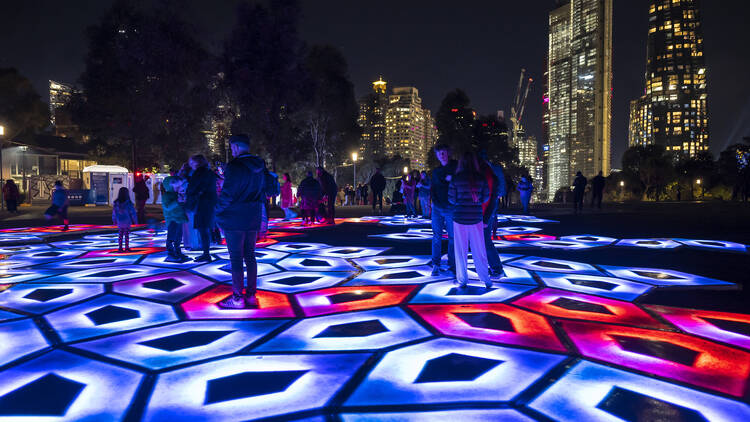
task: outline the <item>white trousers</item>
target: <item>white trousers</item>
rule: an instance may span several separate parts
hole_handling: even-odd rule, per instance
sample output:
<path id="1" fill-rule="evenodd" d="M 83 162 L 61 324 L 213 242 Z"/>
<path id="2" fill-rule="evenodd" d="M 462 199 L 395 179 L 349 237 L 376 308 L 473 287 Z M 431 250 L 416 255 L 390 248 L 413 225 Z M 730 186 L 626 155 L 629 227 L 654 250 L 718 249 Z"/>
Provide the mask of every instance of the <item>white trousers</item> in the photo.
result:
<path id="1" fill-rule="evenodd" d="M 475 268 L 480 280 L 486 284 L 490 284 L 487 255 L 485 247 L 483 222 L 479 222 L 471 225 L 465 225 L 453 222 L 454 246 L 456 265 L 456 277 L 459 283 L 466 284 L 468 280 L 467 269 L 467 264 L 469 249 L 471 251 Z"/>

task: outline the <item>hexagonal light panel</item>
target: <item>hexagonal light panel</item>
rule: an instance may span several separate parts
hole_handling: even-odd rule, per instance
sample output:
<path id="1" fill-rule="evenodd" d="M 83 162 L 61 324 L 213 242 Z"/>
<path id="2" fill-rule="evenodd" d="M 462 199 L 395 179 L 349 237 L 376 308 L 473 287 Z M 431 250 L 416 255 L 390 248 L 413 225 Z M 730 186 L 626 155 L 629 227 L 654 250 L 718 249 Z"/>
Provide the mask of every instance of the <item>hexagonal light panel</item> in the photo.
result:
<path id="1" fill-rule="evenodd" d="M 411 285 L 393 285 L 389 286 L 353 286 L 335 287 L 302 293 L 295 295 L 297 301 L 302 308 L 305 315 L 309 317 L 334 313 L 369 309 L 400 304 L 416 287 Z"/>
<path id="2" fill-rule="evenodd" d="M 421 284 L 436 281 L 440 281 L 448 279 L 452 279 L 452 276 L 445 275 L 435 276 L 431 276 L 432 267 L 424 266 L 392 268 L 373 271 L 368 271 L 359 275 L 352 280 L 346 283 L 346 285 L 354 286 L 365 285 L 369 285 L 408 284 Z"/>
<path id="3" fill-rule="evenodd" d="M 18 284 L 0 293 L 0 302 L 10 308 L 33 314 L 40 314 L 54 310 L 64 306 L 79 302 L 94 296 L 104 293 L 104 286 L 101 284 L 74 284 L 73 283 L 64 285 L 58 284 Z"/>

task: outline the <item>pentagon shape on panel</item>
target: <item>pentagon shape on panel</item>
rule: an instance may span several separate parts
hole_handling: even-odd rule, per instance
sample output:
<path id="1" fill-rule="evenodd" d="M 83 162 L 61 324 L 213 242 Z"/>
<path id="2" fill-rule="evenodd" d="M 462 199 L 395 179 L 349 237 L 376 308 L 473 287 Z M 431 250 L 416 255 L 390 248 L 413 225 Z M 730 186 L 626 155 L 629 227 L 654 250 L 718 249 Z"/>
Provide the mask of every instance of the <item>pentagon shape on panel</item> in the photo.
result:
<path id="1" fill-rule="evenodd" d="M 62 284 L 17 284 L 6 290 L 0 292 L 0 303 L 7 307 L 34 314 L 41 314 L 74 303 L 79 302 L 104 292 L 104 286 L 100 284 L 71 284 L 60 285 Z"/>
<path id="2" fill-rule="evenodd" d="M 44 418 L 63 418 L 67 420 L 119 420 L 124 417 L 143 375 L 134 371 L 103 363 L 62 351 L 56 350 L 6 370 L 0 378 L 0 418 L 12 417 L 33 420 Z"/>
<path id="3" fill-rule="evenodd" d="M 0 366 L 2 366 L 24 356 L 47 348 L 49 345 L 42 333 L 31 319 L 22 319 L 22 320 L 0 323 L 0 355 Z"/>
<path id="4" fill-rule="evenodd" d="M 214 284 L 200 276 L 184 271 L 165 273 L 148 277 L 126 280 L 114 283 L 113 288 L 114 292 L 150 299 L 154 299 L 174 303 L 178 302 L 185 298 L 194 294 Z"/>
<path id="5" fill-rule="evenodd" d="M 354 272 L 358 270 L 343 258 L 308 255 L 295 255 L 283 259 L 277 262 L 277 265 L 289 271 L 322 271 L 326 272 L 337 271 L 343 271 Z"/>
<path id="6" fill-rule="evenodd" d="M 532 419 L 513 409 L 476 409 L 472 410 L 431 410 L 407 412 L 367 413 L 346 413 L 338 415 L 345 422 L 369 422 L 373 421 L 394 422 L 412 422 L 445 421 L 449 420 L 465 422 L 484 422 L 489 420 L 513 422 L 532 422 Z"/>
<path id="7" fill-rule="evenodd" d="M 445 305 L 410 305 L 409 307 L 444 335 L 491 342 L 496 343 L 542 349 L 560 352 L 566 351 L 550 324 L 543 316 L 502 304 L 487 304 L 475 305 L 455 304 Z"/>
<path id="8" fill-rule="evenodd" d="M 592 244 L 598 246 L 607 246 L 612 244 L 619 239 L 609 237 L 594 235 L 585 235 L 575 235 L 561 236 L 559 240 L 565 241 L 569 241 Z"/>
<path id="9" fill-rule="evenodd" d="M 328 257 L 349 258 L 359 258 L 369 256 L 378 255 L 386 251 L 391 248 L 385 247 L 368 247 L 346 246 L 334 246 L 308 252 L 307 254 Z"/>
<path id="10" fill-rule="evenodd" d="M 231 271 L 231 265 L 229 261 L 221 260 L 216 261 L 193 268 L 190 270 L 218 282 L 226 282 L 231 281 L 232 276 Z M 258 262 L 257 265 L 257 275 L 260 276 L 281 271 L 280 269 L 271 264 Z"/>
<path id="11" fill-rule="evenodd" d="M 562 361 L 564 356 L 449 339 L 436 339 L 388 352 L 355 390 L 346 402 L 348 406 L 427 404 L 458 402 L 467 400 L 467 392 L 471 391 L 471 402 L 497 402 L 510 400 Z"/>
<path id="12" fill-rule="evenodd" d="M 429 264 L 431 261 L 431 256 L 389 255 L 382 255 L 352 259 L 355 263 L 366 271 L 370 271 L 391 268 L 395 268 L 411 266 L 420 266 Z"/>
<path id="13" fill-rule="evenodd" d="M 681 244 L 673 240 L 669 239 L 622 239 L 614 244 L 614 246 L 631 247 L 645 248 L 652 249 L 671 249 L 676 248 L 682 246 Z"/>
<path id="14" fill-rule="evenodd" d="M 38 281 L 34 281 L 34 283 L 100 283 L 112 283 L 118 281 L 155 275 L 170 271 L 164 268 L 157 268 L 138 265 L 120 265 L 116 266 L 94 268 L 60 274 Z"/>
<path id="15" fill-rule="evenodd" d="M 574 319 L 640 326 L 651 328 L 664 328 L 665 326 L 638 307 L 632 303 L 578 293 L 552 289 L 544 289 L 516 300 L 512 304 L 554 317 Z"/>
<path id="16" fill-rule="evenodd" d="M 172 421 L 176 411 L 206 421 L 222 421 L 232 419 L 246 420 L 276 416 L 321 408 L 331 399 L 369 357 L 365 354 L 326 354 L 322 355 L 267 355 L 239 356 L 180 369 L 159 375 L 145 413 L 145 419 L 151 421 Z"/>
<path id="17" fill-rule="evenodd" d="M 739 397 L 746 393 L 748 376 L 750 376 L 750 353 L 684 334 L 678 333 L 594 323 L 566 321 L 560 324 L 581 353 L 587 357 L 604 361 L 731 395 Z"/>
<path id="18" fill-rule="evenodd" d="M 89 301 L 69 307 L 47 314 L 45 318 L 56 332 L 60 335 L 61 339 L 66 342 L 129 330 L 177 320 L 174 310 L 169 306 L 143 300 L 111 295 L 105 295 Z"/>
<path id="19" fill-rule="evenodd" d="M 295 294 L 296 298 L 306 316 L 315 316 L 341 312 L 370 309 L 400 304 L 416 287 L 411 285 L 394 285 L 390 286 L 354 286 L 336 287 Z"/>
<path id="20" fill-rule="evenodd" d="M 487 289 L 483 286 L 475 285 L 470 285 L 465 288 L 460 288 L 451 280 L 425 284 L 416 295 L 411 299 L 410 303 L 472 303 L 481 302 L 486 303 L 503 302 L 536 288 L 537 286 L 524 285 L 505 283 L 495 283 L 491 289 Z"/>
<path id="21" fill-rule="evenodd" d="M 529 407 L 555 420 L 598 421 L 654 421 L 658 420 L 683 421 L 738 421 L 750 419 L 750 408 L 746 404 L 691 389 L 685 387 L 586 361 L 582 361 L 573 366 L 568 372 L 528 404 Z"/>
<path id="22" fill-rule="evenodd" d="M 559 272 L 573 274 L 602 275 L 602 273 L 590 264 L 542 257 L 529 256 L 512 261 L 508 265 L 517 267 L 533 271 Z"/>
<path id="23" fill-rule="evenodd" d="M 547 286 L 554 288 L 607 297 L 620 300 L 632 301 L 650 291 L 653 287 L 651 285 L 618 278 L 602 276 L 596 276 L 581 274 L 567 274 L 547 272 L 537 272 L 537 274 Z"/>
<path id="24" fill-rule="evenodd" d="M 279 320 L 271 321 L 187 321 L 133 332 L 75 344 L 74 347 L 152 369 L 162 369 L 178 365 L 233 353 L 247 346 L 281 325 L 285 321 Z"/>
<path id="25" fill-rule="evenodd" d="M 682 330 L 688 333 L 740 347 L 750 350 L 750 315 L 734 313 L 670 307 L 653 305 L 646 305 L 647 309 L 658 313 L 662 317 Z"/>
<path id="26" fill-rule="evenodd" d="M 675 238 L 674 240 L 686 246 L 699 249 L 721 251 L 741 253 L 746 253 L 748 250 L 746 245 L 734 242 L 717 240 L 707 240 L 683 239 Z"/>
<path id="27" fill-rule="evenodd" d="M 258 278 L 258 288 L 270 291 L 276 291 L 286 293 L 291 293 L 329 287 L 341 282 L 352 274 L 349 272 L 323 272 L 301 271 L 288 271 L 264 276 Z"/>
<path id="28" fill-rule="evenodd" d="M 453 277 L 446 275 L 432 276 L 432 267 L 425 265 L 424 266 L 392 268 L 380 270 L 364 272 L 345 284 L 350 286 L 371 285 L 406 284 L 421 284 L 436 281 L 446 280 Z"/>
<path id="29" fill-rule="evenodd" d="M 669 286 L 671 287 L 684 286 L 696 287 L 701 286 L 719 286 L 732 287 L 736 284 L 728 282 L 690 274 L 674 270 L 634 267 L 606 266 L 601 266 L 601 268 L 612 276 L 629 280 L 660 286 Z"/>
<path id="30" fill-rule="evenodd" d="M 430 336 L 429 332 L 411 318 L 401 308 L 392 307 L 374 310 L 354 312 L 303 319 L 257 348 L 258 352 L 281 351 L 322 351 L 345 350 L 371 350 L 384 348 Z"/>
<path id="31" fill-rule="evenodd" d="M 232 294 L 231 286 L 219 285 L 187 301 L 181 305 L 189 319 L 242 319 L 265 318 L 294 318 L 295 313 L 290 304 L 288 297 L 284 294 L 260 290 L 255 294 L 258 301 L 258 306 L 245 309 L 226 309 L 219 307 L 218 302 Z"/>

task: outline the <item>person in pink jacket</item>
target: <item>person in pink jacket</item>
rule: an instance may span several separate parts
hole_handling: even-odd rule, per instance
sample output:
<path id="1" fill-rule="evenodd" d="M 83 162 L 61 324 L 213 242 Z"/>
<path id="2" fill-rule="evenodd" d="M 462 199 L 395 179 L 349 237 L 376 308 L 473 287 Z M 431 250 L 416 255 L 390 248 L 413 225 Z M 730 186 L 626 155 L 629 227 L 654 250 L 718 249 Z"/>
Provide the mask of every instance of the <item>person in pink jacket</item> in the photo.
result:
<path id="1" fill-rule="evenodd" d="M 294 196 L 292 190 L 292 183 L 290 175 L 288 173 L 284 173 L 283 178 L 283 184 L 281 188 L 281 201 L 280 206 L 284 212 L 285 216 L 284 220 L 288 220 L 297 217 L 297 214 L 292 211 L 291 209 L 294 204 Z"/>

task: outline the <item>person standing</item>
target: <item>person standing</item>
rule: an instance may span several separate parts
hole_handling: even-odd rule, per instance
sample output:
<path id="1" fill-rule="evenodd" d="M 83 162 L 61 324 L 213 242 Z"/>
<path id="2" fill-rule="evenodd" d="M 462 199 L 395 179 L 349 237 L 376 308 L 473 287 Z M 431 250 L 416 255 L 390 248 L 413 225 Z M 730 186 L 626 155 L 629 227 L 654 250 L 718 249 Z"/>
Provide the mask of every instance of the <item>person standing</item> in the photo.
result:
<path id="1" fill-rule="evenodd" d="M 300 204 L 300 209 L 303 219 L 303 223 L 308 224 L 313 224 L 315 221 L 315 216 L 322 197 L 322 190 L 318 181 L 313 177 L 312 172 L 308 171 L 305 179 L 299 184 L 297 192 Z"/>
<path id="2" fill-rule="evenodd" d="M 131 252 L 129 245 L 129 233 L 131 225 L 139 224 L 138 222 L 135 208 L 130 200 L 128 189 L 124 186 L 119 189 L 117 199 L 113 202 L 112 217 L 113 224 L 118 227 L 118 252 Z M 123 239 L 125 243 L 125 247 L 123 250 Z"/>
<path id="3" fill-rule="evenodd" d="M 182 233 L 182 225 L 188 221 L 186 213 L 178 199 L 178 193 L 183 182 L 179 177 L 172 175 L 165 178 L 162 182 L 162 206 L 163 214 L 167 227 L 167 237 L 166 244 L 168 257 L 164 261 L 171 262 L 184 262 L 190 259 L 181 252 Z"/>
<path id="4" fill-rule="evenodd" d="M 592 179 L 592 190 L 591 207 L 593 208 L 595 203 L 597 204 L 597 208 L 601 210 L 601 206 L 603 197 L 603 192 L 606 184 L 606 180 L 604 176 L 602 171 L 599 171 L 598 175 Z M 679 200 L 680 193 L 679 188 L 679 182 L 678 184 L 678 202 Z"/>
<path id="5" fill-rule="evenodd" d="M 45 212 L 45 219 L 50 220 L 59 215 L 63 221 L 64 226 L 62 231 L 69 231 L 69 226 L 68 211 L 69 201 L 67 192 L 63 186 L 62 181 L 58 180 L 54 182 L 54 188 L 51 194 L 51 205 Z"/>
<path id="6" fill-rule="evenodd" d="M 492 232 L 494 228 L 493 222 L 496 223 L 497 219 L 498 194 L 499 188 L 499 180 L 487 158 L 486 152 L 482 151 L 479 155 L 478 159 L 480 171 L 488 186 L 489 196 L 488 200 L 482 204 L 482 212 L 484 245 L 485 249 L 490 273 L 490 277 L 501 277 L 504 275 L 502 263 L 497 250 L 492 240 Z"/>
<path id="7" fill-rule="evenodd" d="M 440 265 L 442 249 L 443 229 L 448 232 L 448 262 L 449 270 L 455 274 L 456 268 L 454 248 L 453 217 L 453 207 L 448 198 L 449 185 L 456 171 L 457 165 L 456 161 L 450 158 L 450 147 L 445 144 L 435 146 L 435 154 L 441 165 L 433 170 L 431 184 L 432 212 L 432 241 L 431 248 L 432 252 L 433 276 L 438 276 L 440 272 Z"/>
<path id="8" fill-rule="evenodd" d="M 520 199 L 523 209 L 523 214 L 529 214 L 529 205 L 531 197 L 533 190 L 533 184 L 528 176 L 525 175 L 521 177 L 521 181 L 518 183 L 517 188 L 519 192 Z"/>
<path id="9" fill-rule="evenodd" d="M 577 171 L 573 184 L 574 188 L 574 212 L 577 213 L 583 210 L 583 202 L 585 190 L 587 183 L 587 179 L 582 175 L 581 171 Z"/>
<path id="10" fill-rule="evenodd" d="M 163 181 L 159 182 L 155 177 L 152 184 L 153 198 L 153 200 L 152 204 L 156 205 L 160 195 L 162 189 L 162 185 Z"/>
<path id="11" fill-rule="evenodd" d="M 297 215 L 291 209 L 294 204 L 294 196 L 293 194 L 291 177 L 288 173 L 284 173 L 283 178 L 283 184 L 281 188 L 281 199 L 280 206 L 284 212 L 285 215 L 284 220 L 289 220 L 295 218 Z"/>
<path id="12" fill-rule="evenodd" d="M 265 184 L 265 162 L 258 157 L 249 153 L 250 139 L 247 135 L 233 135 L 228 139 L 233 159 L 226 167 L 224 185 L 215 208 L 218 224 L 224 230 L 230 261 L 232 276 L 232 294 L 219 302 L 220 308 L 239 309 L 259 306 L 256 296 L 257 284 L 257 264 L 255 254 L 255 245 L 261 221 L 263 203 L 266 199 Z M 246 267 L 247 278 L 245 279 L 243 263 Z M 243 296 L 243 286 L 246 290 Z"/>
<path id="13" fill-rule="evenodd" d="M 368 205 L 368 193 L 369 195 L 368 189 L 368 185 L 364 183 L 363 183 L 361 188 L 362 204 L 363 205 Z"/>
<path id="14" fill-rule="evenodd" d="M 402 178 L 401 190 L 403 195 L 404 204 L 406 208 L 406 217 L 417 217 L 416 210 L 414 206 L 415 200 L 416 180 L 410 175 L 403 175 Z"/>
<path id="15" fill-rule="evenodd" d="M 196 262 L 211 262 L 212 259 L 210 255 L 211 235 L 214 225 L 214 209 L 217 203 L 216 184 L 216 177 L 213 171 L 209 167 L 208 162 L 202 154 L 191 156 L 188 163 L 193 170 L 193 174 L 191 175 L 186 192 L 186 208 L 194 212 L 193 223 L 193 227 L 199 231 L 201 247 L 203 254 L 195 259 Z"/>
<path id="16" fill-rule="evenodd" d="M 500 163 L 494 164 L 489 161 L 488 162 L 498 180 L 497 198 L 489 200 L 496 202 L 496 213 L 495 219 L 491 222 L 492 234 L 492 239 L 498 238 L 497 233 L 498 224 L 497 219 L 497 215 L 504 206 L 504 200 L 507 195 L 508 190 L 503 167 Z"/>
<path id="17" fill-rule="evenodd" d="M 137 211 L 138 221 L 145 222 L 145 207 L 146 203 L 149 198 L 149 190 L 143 176 L 137 176 L 133 189 L 135 200 L 135 207 Z"/>
<path id="18" fill-rule="evenodd" d="M 337 186 L 333 176 L 321 167 L 317 167 L 317 172 L 318 180 L 322 189 L 324 197 L 327 202 L 326 223 L 329 224 L 335 224 L 335 203 L 337 190 Z"/>
<path id="19" fill-rule="evenodd" d="M 431 214 L 430 197 L 430 181 L 428 176 L 426 172 L 422 171 L 420 175 L 420 179 L 416 186 L 418 190 L 418 195 L 421 207 L 422 213 L 422 217 L 425 219 L 429 219 Z"/>
<path id="20" fill-rule="evenodd" d="M 18 187 L 15 183 L 13 179 L 8 179 L 2 189 L 3 197 L 6 203 L 6 207 L 9 212 L 14 213 L 18 213 L 17 209 L 18 201 L 20 197 L 20 193 Z"/>
<path id="21" fill-rule="evenodd" d="M 448 194 L 449 202 L 454 205 L 453 226 L 456 268 L 456 279 L 459 287 L 466 287 L 468 281 L 467 268 L 468 255 L 471 250 L 476 271 L 480 279 L 488 289 L 492 287 L 492 282 L 489 275 L 486 249 L 484 239 L 484 229 L 486 225 L 483 220 L 482 204 L 490 199 L 490 195 L 488 186 L 485 176 L 481 173 L 476 155 L 471 152 L 467 152 L 460 159 L 455 176 L 450 181 Z"/>
<path id="22" fill-rule="evenodd" d="M 380 167 L 375 170 L 375 172 L 369 182 L 373 195 L 372 207 L 373 213 L 376 211 L 376 205 L 379 206 L 379 211 L 382 215 L 383 207 L 383 192 L 386 187 L 386 182 L 385 177 L 382 175 Z"/>

